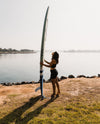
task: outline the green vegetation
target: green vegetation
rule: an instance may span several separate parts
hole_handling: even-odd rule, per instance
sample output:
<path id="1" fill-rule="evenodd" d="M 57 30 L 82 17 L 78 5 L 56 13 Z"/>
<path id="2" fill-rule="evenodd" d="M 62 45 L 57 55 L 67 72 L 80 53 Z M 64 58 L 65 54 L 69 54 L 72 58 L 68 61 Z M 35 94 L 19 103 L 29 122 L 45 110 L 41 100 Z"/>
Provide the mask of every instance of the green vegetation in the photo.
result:
<path id="1" fill-rule="evenodd" d="M 5 49 L 1 48 L 0 49 L 0 54 L 11 54 L 24 53 L 34 53 L 35 51 L 34 50 L 24 49 L 18 50 L 10 48 L 9 49 L 3 48 Z"/>
<path id="2" fill-rule="evenodd" d="M 78 97 L 77 99 L 77 97 L 73 99 L 65 101 L 65 100 L 60 98 L 60 97 L 53 100 L 44 99 L 42 102 L 39 96 L 31 98 L 28 102 L 25 98 L 24 98 L 20 100 L 16 100 L 16 96 L 17 97 L 15 94 L 15 98 L 12 99 L 11 102 L 6 105 L 5 105 L 1 107 L 0 105 L 0 124 L 99 124 L 100 122 L 100 102 L 96 102 L 94 101 L 90 102 L 88 99 L 84 99 L 84 100 Z M 14 98 L 14 95 L 13 96 Z"/>

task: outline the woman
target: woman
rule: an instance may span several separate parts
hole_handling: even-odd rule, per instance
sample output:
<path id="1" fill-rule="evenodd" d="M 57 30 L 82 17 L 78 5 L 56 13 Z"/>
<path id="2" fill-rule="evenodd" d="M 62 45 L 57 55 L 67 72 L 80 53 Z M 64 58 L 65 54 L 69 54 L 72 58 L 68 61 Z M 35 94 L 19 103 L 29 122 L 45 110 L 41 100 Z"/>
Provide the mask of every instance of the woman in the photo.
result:
<path id="1" fill-rule="evenodd" d="M 56 95 L 56 97 L 59 97 L 59 94 L 60 94 L 60 88 L 59 89 L 58 78 L 57 78 L 58 73 L 56 69 L 56 66 L 58 63 L 60 61 L 58 59 L 59 59 L 59 54 L 57 52 L 54 52 L 52 53 L 52 59 L 51 59 L 51 62 L 48 62 L 48 61 L 44 60 L 47 64 L 41 63 L 41 65 L 47 66 L 46 67 L 50 67 L 51 75 L 50 78 L 52 82 L 52 86 L 53 86 L 53 94 L 51 95 L 52 98 Z M 58 91 L 57 91 L 57 94 L 56 94 L 56 86 Z M 47 64 L 49 64 L 47 65 Z"/>

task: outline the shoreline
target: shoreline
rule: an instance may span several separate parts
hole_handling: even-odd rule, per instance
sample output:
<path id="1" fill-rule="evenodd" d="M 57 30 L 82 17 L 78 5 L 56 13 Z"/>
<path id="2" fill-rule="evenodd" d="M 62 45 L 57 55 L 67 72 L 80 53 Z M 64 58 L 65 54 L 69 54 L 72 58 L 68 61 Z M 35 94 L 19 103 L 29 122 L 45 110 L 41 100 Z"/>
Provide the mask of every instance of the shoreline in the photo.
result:
<path id="1" fill-rule="evenodd" d="M 5 54 L 33 54 L 38 52 L 0 52 L 0 55 Z"/>
<path id="2" fill-rule="evenodd" d="M 61 78 L 58 77 L 58 81 L 61 81 L 65 79 L 72 79 L 77 78 L 75 79 L 80 78 L 90 78 L 88 79 L 95 78 L 100 78 L 100 74 L 97 75 L 99 76 L 93 75 L 95 76 L 91 76 L 79 75 L 75 77 L 74 75 L 68 75 L 68 77 L 64 76 L 59 77 Z M 19 85 L 28 84 L 39 84 L 40 82 L 41 81 L 34 82 L 36 81 L 24 81 L 20 82 L 7 82 L 9 83 L 6 82 L 0 83 L 0 85 L 7 86 Z M 44 83 L 48 83 L 52 81 L 50 79 L 46 80 L 44 79 L 43 83 L 44 81 Z"/>
<path id="3" fill-rule="evenodd" d="M 4 48 L 0 48 L 0 54 L 20 54 L 20 53 L 24 54 L 25 52 L 25 54 L 30 53 L 35 53 L 36 51 L 28 49 L 23 49 L 19 50 L 10 48 L 8 49 Z"/>

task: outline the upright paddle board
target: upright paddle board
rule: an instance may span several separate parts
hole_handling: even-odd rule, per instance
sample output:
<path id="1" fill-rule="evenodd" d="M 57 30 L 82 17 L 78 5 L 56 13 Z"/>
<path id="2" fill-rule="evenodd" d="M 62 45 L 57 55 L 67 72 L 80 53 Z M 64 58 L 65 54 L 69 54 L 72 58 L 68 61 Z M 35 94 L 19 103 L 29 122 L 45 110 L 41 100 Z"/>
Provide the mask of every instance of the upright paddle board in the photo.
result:
<path id="1" fill-rule="evenodd" d="M 49 6 L 46 11 L 44 22 L 43 29 L 42 37 L 41 48 L 40 59 L 40 63 L 43 63 L 44 57 L 44 48 L 46 37 L 46 32 L 47 26 L 48 16 Z M 44 98 L 43 93 L 43 65 L 40 65 L 40 84 L 41 94 L 42 98 Z"/>
<path id="2" fill-rule="evenodd" d="M 49 5 L 46 11 L 44 22 L 42 36 L 41 48 L 40 57 L 40 63 L 43 63 L 44 57 L 44 48 L 46 37 L 47 24 L 48 20 L 48 17 Z M 39 87 L 35 90 L 36 92 L 39 88 L 41 90 L 41 94 L 42 100 L 44 98 L 43 91 L 43 65 L 40 65 L 40 87 Z"/>

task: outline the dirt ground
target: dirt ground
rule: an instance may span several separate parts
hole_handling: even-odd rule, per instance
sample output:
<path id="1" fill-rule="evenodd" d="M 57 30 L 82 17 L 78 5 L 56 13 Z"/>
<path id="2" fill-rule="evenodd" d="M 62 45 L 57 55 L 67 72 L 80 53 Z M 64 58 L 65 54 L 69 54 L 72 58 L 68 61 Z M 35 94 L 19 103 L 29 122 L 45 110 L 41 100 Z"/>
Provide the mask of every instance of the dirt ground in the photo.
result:
<path id="1" fill-rule="evenodd" d="M 89 99 L 94 99 L 98 101 L 100 101 L 100 78 L 74 78 L 72 79 L 66 79 L 59 82 L 61 93 L 59 99 L 60 100 L 68 100 L 73 97 L 83 96 L 81 97 Z M 26 84 L 24 85 L 18 85 L 8 86 L 4 86 L 0 85 L 0 106 L 4 104 L 8 104 L 6 103 L 10 102 L 9 96 L 16 96 L 16 99 L 21 100 L 23 98 L 28 98 L 28 99 L 34 96 L 36 96 L 40 95 L 40 91 L 39 89 L 36 93 L 35 90 L 38 86 L 39 88 L 39 84 Z M 50 97 L 50 96 L 52 93 L 52 84 L 50 83 L 44 83 L 44 89 L 43 89 L 45 96 Z"/>

